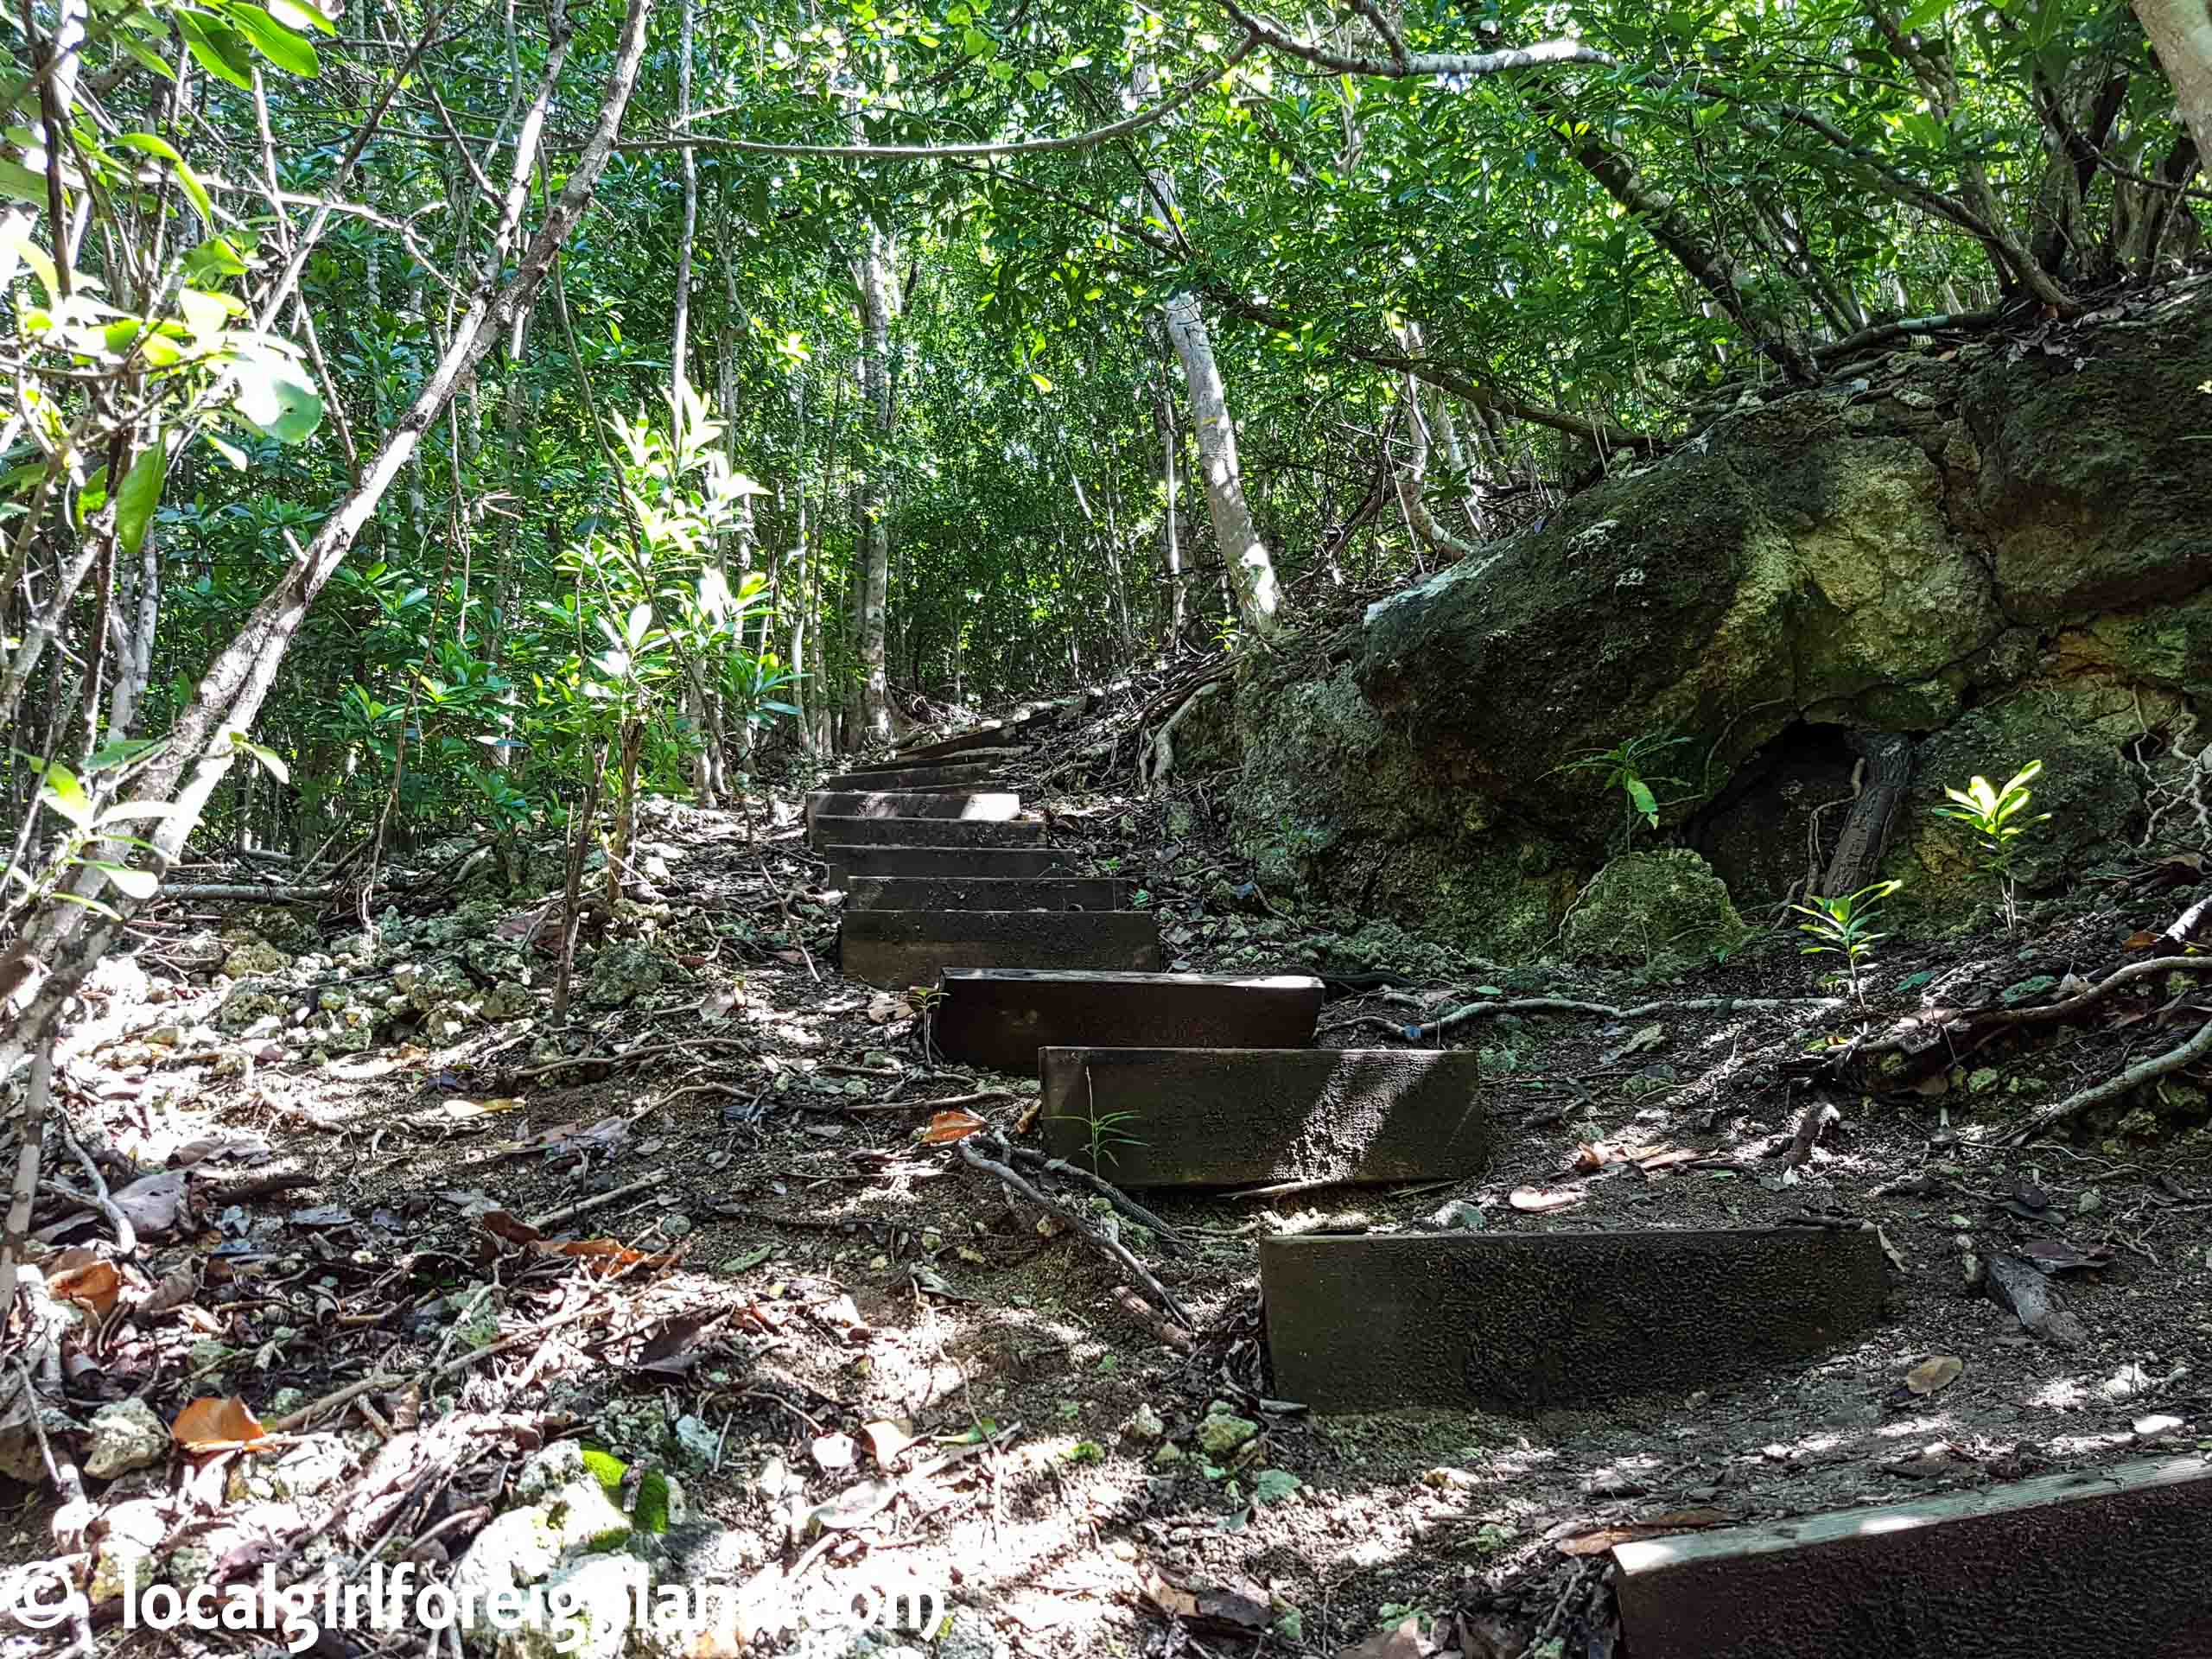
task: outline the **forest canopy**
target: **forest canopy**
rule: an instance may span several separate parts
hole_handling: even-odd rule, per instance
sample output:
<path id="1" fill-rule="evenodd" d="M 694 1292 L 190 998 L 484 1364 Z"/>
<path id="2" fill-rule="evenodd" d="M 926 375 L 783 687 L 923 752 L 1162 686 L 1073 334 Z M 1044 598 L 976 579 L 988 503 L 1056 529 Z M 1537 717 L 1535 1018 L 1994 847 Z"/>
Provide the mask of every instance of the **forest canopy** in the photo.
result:
<path id="1" fill-rule="evenodd" d="M 2212 81 L 2202 0 L 1911 5 L 1375 4 L 1280 16 L 1223 0 L 1163 8 L 1043 0 L 738 10 L 687 0 L 490 7 L 404 0 L 29 0 L 11 14 L 0 251 L 9 364 L 1 700 L 12 842 L 3 993 L 40 985 L 14 1041 L 29 1040 L 194 834 L 299 855 L 476 824 L 512 834 L 604 796 L 623 823 L 644 789 L 734 798 L 752 774 L 887 737 L 909 715 L 1101 676 L 1174 649 L 1224 650 L 1464 556 L 1533 520 L 1573 486 L 1677 439 L 1737 403 L 1843 378 L 1868 353 L 2012 318 L 2074 316 L 2200 251 Z"/>

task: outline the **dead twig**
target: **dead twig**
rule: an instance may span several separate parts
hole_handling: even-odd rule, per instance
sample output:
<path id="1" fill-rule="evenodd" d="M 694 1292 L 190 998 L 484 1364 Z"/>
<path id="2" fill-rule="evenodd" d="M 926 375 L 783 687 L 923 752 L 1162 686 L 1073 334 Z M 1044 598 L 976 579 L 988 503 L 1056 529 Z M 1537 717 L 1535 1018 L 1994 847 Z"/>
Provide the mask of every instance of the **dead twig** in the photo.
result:
<path id="1" fill-rule="evenodd" d="M 1062 1175 L 1091 1189 L 1138 1224 L 1153 1231 L 1170 1254 L 1188 1257 L 1192 1253 L 1188 1243 L 1171 1224 L 1134 1200 L 1116 1186 L 1089 1171 L 1031 1148 L 1007 1146 L 1004 1148 L 1012 1160 L 1049 1173 Z"/>
<path id="2" fill-rule="evenodd" d="M 584 1214 L 608 1206 L 631 1196 L 664 1185 L 665 1179 L 661 1172 L 655 1171 L 608 1192 L 577 1201 L 531 1219 L 527 1224 L 541 1231 Z"/>
<path id="3" fill-rule="evenodd" d="M 957 1155 L 971 1166 L 994 1177 L 1008 1190 L 1062 1220 L 1084 1240 L 1132 1274 L 1179 1325 L 1195 1331 L 1195 1322 L 1175 1298 L 1128 1249 L 1097 1226 L 1095 1219 L 1046 1194 L 1005 1162 L 988 1157 L 976 1148 L 975 1136 L 957 1142 Z M 995 1142 L 1002 1151 L 1009 1150 L 1001 1140 Z"/>
<path id="4" fill-rule="evenodd" d="M 813 982 L 819 987 L 823 982 L 790 910 L 786 893 L 773 880 L 764 861 L 759 867 L 763 880 L 776 895 L 779 908 L 785 925 L 787 934 L 794 948 L 798 950 Z"/>

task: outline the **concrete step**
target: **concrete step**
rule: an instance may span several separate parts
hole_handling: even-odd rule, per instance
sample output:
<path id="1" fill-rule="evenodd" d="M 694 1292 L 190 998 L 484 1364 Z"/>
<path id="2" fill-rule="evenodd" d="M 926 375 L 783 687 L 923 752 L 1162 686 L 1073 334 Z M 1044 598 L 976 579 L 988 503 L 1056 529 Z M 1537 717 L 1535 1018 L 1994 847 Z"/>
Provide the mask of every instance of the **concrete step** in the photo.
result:
<path id="1" fill-rule="evenodd" d="M 1042 819 L 975 820 L 961 819 L 880 818 L 818 815 L 810 832 L 816 846 L 912 846 L 960 848 L 995 848 L 1033 846 L 1043 842 L 1048 828 Z"/>
<path id="2" fill-rule="evenodd" d="M 1054 1155 L 1086 1163 L 1096 1122 L 1110 1155 L 1096 1173 L 1128 1186 L 1216 1186 L 1302 1180 L 1379 1183 L 1463 1177 L 1478 1173 L 1489 1160 L 1492 1136 L 1481 1100 L 1479 1057 L 1474 1051 L 1047 1047 L 1041 1055 L 1044 1137 Z"/>
<path id="3" fill-rule="evenodd" d="M 1012 791 L 982 791 L 957 789 L 879 791 L 813 791 L 804 797 L 805 820 L 810 829 L 817 816 L 891 819 L 904 818 L 1005 821 L 1020 816 L 1020 795 Z"/>
<path id="4" fill-rule="evenodd" d="M 884 768 L 835 774 L 823 779 L 819 786 L 823 791 L 906 791 L 944 786 L 981 787 L 994 778 L 994 766 L 987 761 L 965 760 L 954 764 Z"/>
<path id="5" fill-rule="evenodd" d="M 1547 1409 L 1643 1394 L 1678 1395 L 1741 1379 L 1826 1351 L 1879 1317 L 1889 1290 L 1885 1259 L 1876 1232 L 1794 1227 L 1600 1232 L 1301 1235 L 1261 1241 L 1261 1278 L 1276 1395 L 1328 1412 L 1403 1408 Z"/>
<path id="6" fill-rule="evenodd" d="M 846 885 L 846 911 L 1113 911 L 1128 909 L 1133 883 L 1118 878 L 1043 878 L 1030 880 L 999 877 L 946 878 L 855 877 Z"/>
<path id="7" fill-rule="evenodd" d="M 989 878 L 1029 879 L 1075 874 L 1075 856 L 1064 849 L 1047 848 L 968 848 L 901 845 L 855 845 L 845 843 L 826 845 L 819 849 L 830 868 L 830 886 L 843 886 L 854 878 L 884 877 L 937 879 Z"/>
<path id="8" fill-rule="evenodd" d="M 1039 1049 L 1049 1046 L 1288 1047 L 1310 1044 L 1324 993 L 1320 980 L 1303 976 L 1252 976 L 980 969 L 948 970 L 942 977 L 943 1000 L 933 1014 L 932 1039 L 948 1058 L 1033 1075 Z"/>
<path id="9" fill-rule="evenodd" d="M 845 976 L 882 988 L 935 984 L 944 969 L 1015 965 L 1038 969 L 1157 970 L 1161 961 L 1157 919 L 1150 912 L 948 911 L 919 912 L 874 909 L 848 913 L 840 921 L 841 963 Z"/>
<path id="10" fill-rule="evenodd" d="M 2199 1659 L 2212 1653 L 2212 1459 L 2185 1456 L 2044 1477 L 1968 1491 L 1614 1547 L 1622 1632 L 1633 1659 L 2082 1659 L 2087 1656 L 2128 1656 L 2130 1659 Z"/>
<path id="11" fill-rule="evenodd" d="M 931 743 L 900 749 L 890 758 L 893 766 L 940 761 L 947 757 L 983 748 L 1020 747 L 1023 741 L 1049 728 L 1059 720 L 1062 711 L 1050 707 L 1017 718 L 978 728 Z"/>

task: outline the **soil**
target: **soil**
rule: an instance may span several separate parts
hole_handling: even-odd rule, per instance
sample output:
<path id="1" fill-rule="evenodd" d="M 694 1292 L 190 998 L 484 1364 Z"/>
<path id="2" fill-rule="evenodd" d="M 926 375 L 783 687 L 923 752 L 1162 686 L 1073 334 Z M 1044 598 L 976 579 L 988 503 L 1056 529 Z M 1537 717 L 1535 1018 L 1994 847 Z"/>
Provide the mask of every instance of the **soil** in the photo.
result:
<path id="1" fill-rule="evenodd" d="M 1894 1097 L 1821 1089 L 1793 1061 L 1933 1007 L 2050 1000 L 2107 971 L 2189 902 L 2196 868 L 2167 866 L 2029 904 L 2018 926 L 1885 943 L 1857 1001 L 1782 922 L 1743 951 L 1663 985 L 1618 968 L 1456 963 L 1412 935 L 1405 982 L 1332 996 L 1320 1040 L 1336 1047 L 1403 1042 L 1396 1028 L 1468 1002 L 1546 994 L 1620 1007 L 1714 998 L 1827 999 L 1782 1008 L 1476 1019 L 1435 1039 L 1485 1050 L 1502 1152 L 1481 1179 L 1403 1191 L 1145 1196 L 1195 1252 L 1146 1258 L 1199 1327 L 1187 1349 L 1128 1308 L 1127 1270 L 918 1131 L 940 1101 L 1006 1090 L 973 1109 L 1012 1133 L 1037 1084 L 932 1063 L 914 1006 L 837 977 L 835 916 L 785 798 L 770 822 L 658 805 L 639 833 L 677 855 L 629 890 L 584 954 L 640 942 L 664 961 L 663 983 L 626 1008 L 579 1008 L 560 1039 L 582 1060 L 548 1065 L 543 974 L 536 1014 L 317 1063 L 298 1045 L 236 1077 L 181 1049 L 131 1065 L 133 1033 L 204 1023 L 221 995 L 210 963 L 161 931 L 141 956 L 146 990 L 94 1004 L 65 1068 L 76 1135 L 144 1172 L 196 1159 L 197 1219 L 144 1248 L 131 1282 L 198 1284 L 177 1306 L 70 1338 L 73 1414 L 139 1393 L 166 1421 L 197 1396 L 238 1395 L 266 1421 L 373 1374 L 406 1380 L 297 1432 L 343 1430 L 363 1463 L 385 1434 L 458 1412 L 532 1442 L 570 1433 L 678 1475 L 695 1518 L 734 1530 L 744 1567 L 799 1560 L 824 1574 L 887 1569 L 945 1589 L 966 1614 L 941 1651 L 1058 1656 L 1190 1653 L 1561 1655 L 1612 1651 L 1603 1530 L 1777 1518 L 2206 1446 L 2212 1158 L 2202 1079 L 2178 1074 L 2022 1149 L 1998 1141 L 2025 1113 L 2173 1046 L 2192 1004 L 2160 975 L 2085 1020 L 2033 1027 Z M 1752 1225 L 1811 1213 L 1877 1225 L 1899 1267 L 1888 1321 L 1815 1363 L 1757 1383 L 1518 1419 L 1466 1411 L 1318 1419 L 1274 1396 L 1258 1325 L 1254 1240 L 1286 1229 L 1411 1226 L 1464 1199 L 1495 1230 Z M 1257 891 L 1219 844 L 1203 788 L 1143 801 L 1025 785 L 1100 868 L 1135 876 L 1162 914 L 1175 968 L 1353 972 L 1335 944 L 1363 923 Z M 810 1546 L 786 1519 L 874 1475 L 869 1424 L 929 1441 L 991 1446 L 913 1481 L 876 1522 Z M 499 1503 L 511 1457 L 485 1452 L 394 1522 L 434 1571 Z M 2050 1280 L 2082 1329 L 2070 1344 L 2029 1334 L 1974 1270 L 2038 1242 L 2085 1262 Z M 94 1513 L 156 1491 L 206 1522 L 238 1499 L 176 1458 L 173 1467 L 90 1485 Z M 8 1560 L 50 1556 L 51 1494 L 11 1484 Z M 130 1635 L 106 1629 L 103 1652 L 251 1651 L 246 1634 Z M 1256 1438 L 1216 1458 L 1195 1437 L 1216 1402 L 1261 1425 Z M 1789 1157 L 1808 1108 L 1836 1109 L 1802 1163 Z M 560 1240 L 609 1241 L 639 1256 L 561 1255 Z M 1514 1207 L 1521 1187 L 1572 1198 L 1543 1214 Z M 275 1175 L 298 1186 L 226 1199 L 240 1183 Z M 95 1215 L 56 1242 L 109 1239 Z M 205 905 L 155 912 L 190 930 Z"/>

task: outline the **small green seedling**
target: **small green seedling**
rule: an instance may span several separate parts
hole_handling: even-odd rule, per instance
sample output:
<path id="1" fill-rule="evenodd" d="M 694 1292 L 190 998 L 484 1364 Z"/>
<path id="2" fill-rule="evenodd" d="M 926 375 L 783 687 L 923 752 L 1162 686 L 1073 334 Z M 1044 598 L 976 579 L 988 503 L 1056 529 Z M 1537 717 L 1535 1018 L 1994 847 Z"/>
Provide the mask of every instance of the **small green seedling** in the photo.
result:
<path id="1" fill-rule="evenodd" d="M 2013 864 L 2021 838 L 2031 826 L 2049 820 L 2050 813 L 2026 816 L 2033 795 L 2029 786 L 2043 772 L 2042 761 L 2031 761 L 1999 789 L 1985 777 L 1974 775 L 1965 791 L 1947 787 L 1944 791 L 1951 804 L 1932 809 L 1935 814 L 1967 824 L 1976 839 L 1981 869 L 1999 882 L 2008 931 L 2018 925 L 2017 884 Z"/>
<path id="2" fill-rule="evenodd" d="M 1661 807 L 1654 790 L 1654 785 L 1681 785 L 1687 781 L 1680 778 L 1652 774 L 1646 770 L 1668 751 L 1690 741 L 1686 737 L 1649 734 L 1624 741 L 1609 750 L 1588 752 L 1568 760 L 1553 771 L 1592 771 L 1603 772 L 1605 787 L 1621 792 L 1624 811 L 1624 851 L 1631 848 L 1636 823 L 1640 820 L 1653 830 L 1658 828 Z"/>
<path id="3" fill-rule="evenodd" d="M 1793 904 L 1790 908 L 1808 918 L 1797 928 L 1814 941 L 1802 948 L 1802 954 L 1838 954 L 1846 959 L 1846 976 L 1852 995 L 1864 1006 L 1862 968 L 1872 957 L 1873 945 L 1889 936 L 1873 931 L 1874 914 L 1881 902 L 1901 887 L 1901 881 L 1892 880 L 1876 883 L 1851 894 L 1830 898 L 1812 896 L 1808 904 Z"/>

